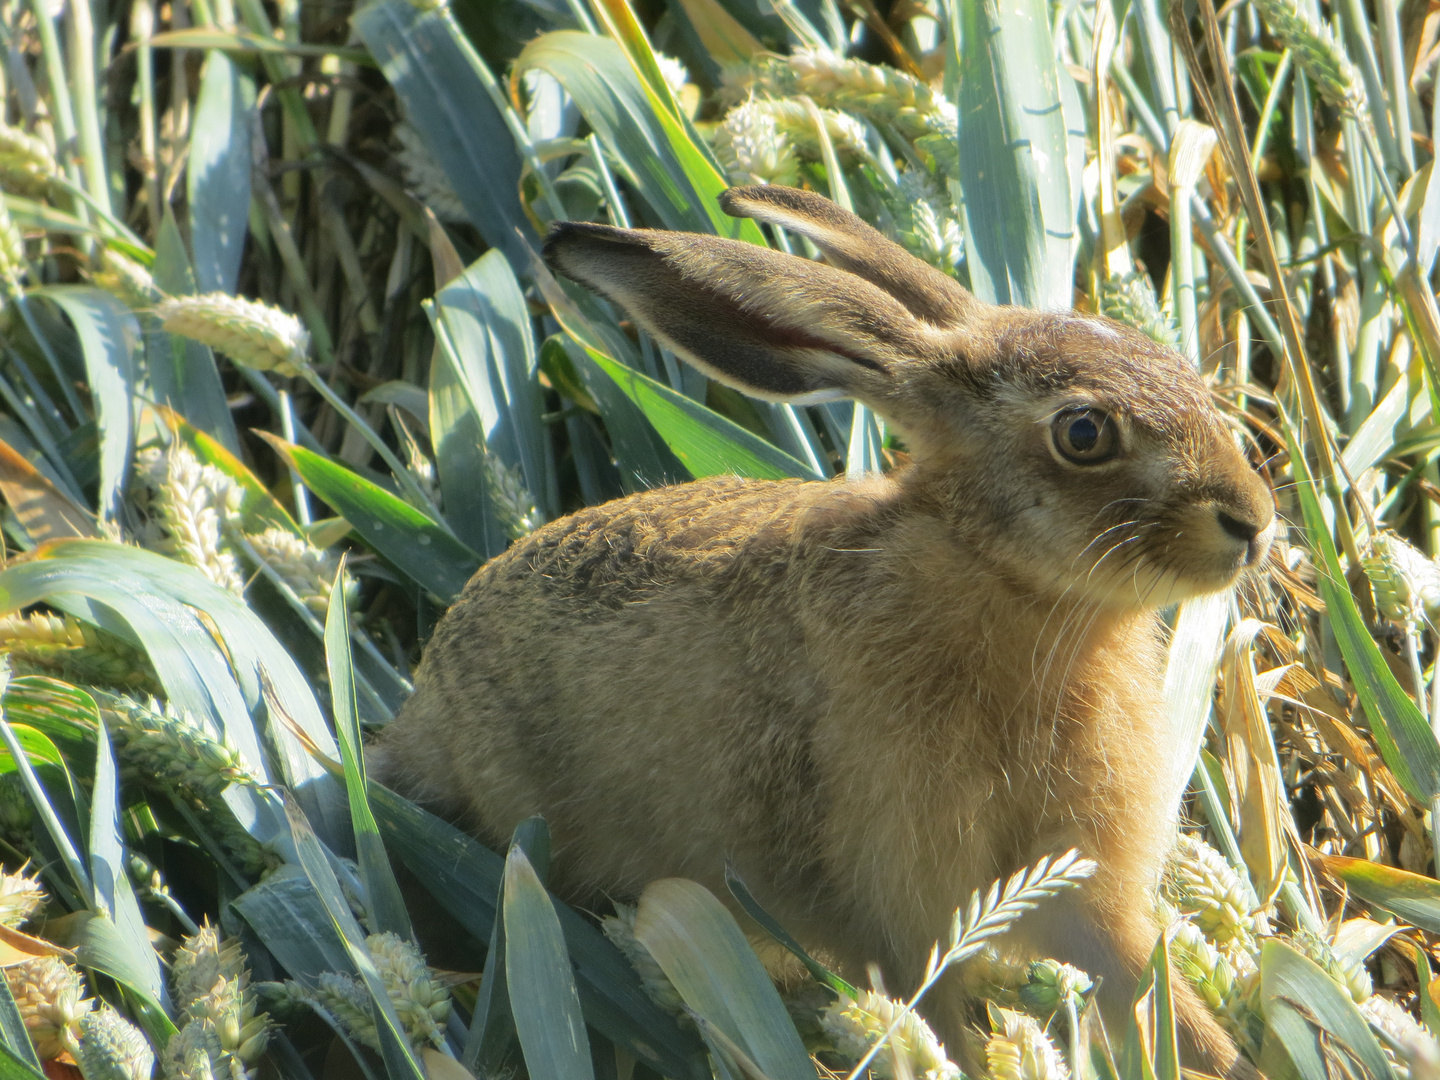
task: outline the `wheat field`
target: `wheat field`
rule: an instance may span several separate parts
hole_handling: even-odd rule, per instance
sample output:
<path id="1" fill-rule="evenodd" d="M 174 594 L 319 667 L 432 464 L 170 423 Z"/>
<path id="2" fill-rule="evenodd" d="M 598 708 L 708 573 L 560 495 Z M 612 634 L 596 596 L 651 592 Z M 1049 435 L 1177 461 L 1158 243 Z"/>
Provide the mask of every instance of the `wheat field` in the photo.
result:
<path id="1" fill-rule="evenodd" d="M 1440 319 L 1433 273 L 1440 244 L 1440 177 L 1434 173 L 1440 9 L 1424 0 L 1059 0 L 368 0 L 0 0 L 0 532 L 0 864 L 0 1079 L 148 1080 L 529 1077 L 539 1080 L 955 1079 L 963 1073 L 906 999 L 847 983 L 810 956 L 734 881 L 752 938 L 703 887 L 671 883 L 611 912 L 576 912 L 545 892 L 550 836 L 535 818 L 499 853 L 366 779 L 364 736 L 394 716 L 433 624 L 479 564 L 549 520 L 632 491 L 707 476 L 852 478 L 904 464 L 905 445 L 863 406 L 758 403 L 707 379 L 599 300 L 552 277 L 537 256 L 548 223 L 574 220 L 720 234 L 813 256 L 801 238 L 724 217 L 715 199 L 730 184 L 781 183 L 826 194 L 990 302 L 1104 313 L 1188 356 L 1276 493 L 1284 528 L 1268 570 L 1234 595 L 1190 600 L 1169 614 L 1168 721 L 1194 768 L 1157 910 L 1166 925 L 1124 1028 L 1100 1024 L 1089 974 L 1050 960 L 1013 964 L 995 944 L 1023 912 L 1085 882 L 1092 864 L 1063 852 L 958 905 L 926 984 L 960 966 L 978 1001 L 970 1070 L 996 1080 L 1179 1080 L 1173 987 L 1191 984 L 1252 1061 L 1275 1080 L 1440 1078 L 1440 844 L 1432 815 L 1440 805 Z M 456 955 L 433 967 L 411 938 L 415 889 L 458 923 Z M 794 950 L 812 979 L 775 985 L 751 944 Z"/>

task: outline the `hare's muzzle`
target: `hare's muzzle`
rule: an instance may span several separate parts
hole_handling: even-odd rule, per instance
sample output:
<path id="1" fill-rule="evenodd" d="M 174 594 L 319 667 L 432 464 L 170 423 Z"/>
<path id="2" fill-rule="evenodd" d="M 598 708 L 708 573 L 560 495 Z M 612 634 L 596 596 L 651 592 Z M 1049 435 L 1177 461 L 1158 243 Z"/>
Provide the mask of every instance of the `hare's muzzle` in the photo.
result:
<path id="1" fill-rule="evenodd" d="M 1245 463 L 1238 463 L 1225 484 L 1220 485 L 1218 491 L 1212 488 L 1212 496 L 1195 507 L 1194 523 L 1199 528 L 1203 547 L 1209 549 L 1226 569 L 1231 577 L 1263 563 L 1277 532 L 1274 497 L 1268 484 Z"/>

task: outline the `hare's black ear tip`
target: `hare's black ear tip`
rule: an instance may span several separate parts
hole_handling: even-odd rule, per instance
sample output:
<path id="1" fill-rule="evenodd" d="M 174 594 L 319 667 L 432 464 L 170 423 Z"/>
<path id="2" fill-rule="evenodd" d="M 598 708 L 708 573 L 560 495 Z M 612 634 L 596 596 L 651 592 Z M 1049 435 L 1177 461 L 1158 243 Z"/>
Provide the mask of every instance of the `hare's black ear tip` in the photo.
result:
<path id="1" fill-rule="evenodd" d="M 797 193 L 796 189 L 790 188 L 780 185 L 747 185 L 732 187 L 721 193 L 718 199 L 720 207 L 726 214 L 736 217 L 751 217 L 758 205 L 778 204 L 783 205 L 789 201 L 789 197 Z"/>
<path id="2" fill-rule="evenodd" d="M 573 222 L 558 222 L 550 226 L 543 240 L 542 255 L 545 262 L 552 271 L 563 272 L 562 253 L 569 240 L 574 235 Z"/>
<path id="3" fill-rule="evenodd" d="M 584 245 L 608 241 L 623 241 L 626 237 L 626 231 L 603 225 L 583 222 L 557 222 L 551 225 L 543 241 L 542 255 L 547 265 L 554 271 L 567 273 L 567 256 L 574 253 Z"/>
<path id="4" fill-rule="evenodd" d="M 729 188 L 719 195 L 718 202 L 721 210 L 732 216 L 743 216 L 743 208 L 745 203 L 753 200 L 762 189 L 760 185 L 748 185 Z"/>

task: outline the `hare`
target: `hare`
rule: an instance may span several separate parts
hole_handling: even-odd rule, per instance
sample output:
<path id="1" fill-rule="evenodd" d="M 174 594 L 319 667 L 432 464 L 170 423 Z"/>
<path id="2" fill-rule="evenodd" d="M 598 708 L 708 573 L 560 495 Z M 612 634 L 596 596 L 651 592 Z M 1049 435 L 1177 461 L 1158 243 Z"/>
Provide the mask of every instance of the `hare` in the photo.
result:
<path id="1" fill-rule="evenodd" d="M 725 212 L 782 226 L 816 244 L 828 264 L 716 237 L 565 222 L 553 228 L 543 250 L 551 267 L 614 301 L 658 339 L 711 376 L 756 397 L 800 403 L 851 396 L 902 431 L 912 463 L 885 476 L 817 482 L 715 478 L 643 492 L 554 521 L 481 568 L 434 631 L 408 704 L 378 740 L 377 776 L 502 843 L 523 817 L 543 813 L 554 835 L 553 887 L 573 900 L 634 896 L 658 877 L 690 876 L 723 896 L 727 858 L 781 923 L 857 977 L 877 962 L 893 992 L 917 984 L 933 945 L 972 890 L 1045 854 L 1077 847 L 1101 867 L 1087 886 L 1025 918 L 1015 932 L 1017 947 L 1071 962 L 1094 974 L 1122 1010 L 1157 939 L 1153 894 L 1174 831 L 1176 754 L 1161 707 L 1166 651 L 1158 608 L 1230 586 L 1265 559 L 1276 527 L 1272 492 L 1243 456 L 1196 373 L 1174 352 L 1107 318 L 988 305 L 827 199 L 791 188 L 735 187 L 720 197 Z M 1176 988 L 1188 1063 L 1222 1075 L 1254 1074 L 1197 997 Z M 971 1009 L 955 979 L 939 985 L 921 1008 L 954 1050 L 964 1040 Z"/>

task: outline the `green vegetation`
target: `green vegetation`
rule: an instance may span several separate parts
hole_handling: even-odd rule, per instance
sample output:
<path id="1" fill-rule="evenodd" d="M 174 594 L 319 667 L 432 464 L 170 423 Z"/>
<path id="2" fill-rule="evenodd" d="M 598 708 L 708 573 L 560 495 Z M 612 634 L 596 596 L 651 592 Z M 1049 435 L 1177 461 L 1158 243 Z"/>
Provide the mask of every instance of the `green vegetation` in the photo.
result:
<path id="1" fill-rule="evenodd" d="M 366 780 L 362 732 L 393 717 L 428 629 L 478 565 L 548 519 L 649 485 L 719 474 L 820 477 L 892 467 L 904 450 L 863 407 L 759 404 L 713 384 L 537 261 L 546 223 L 571 218 L 716 233 L 805 253 L 804 243 L 720 213 L 715 198 L 730 182 L 803 184 L 855 210 L 990 301 L 1104 312 L 1186 352 L 1271 478 L 1290 526 L 1266 581 L 1176 611 L 1167 693 L 1178 745 L 1194 749 L 1188 821 L 1157 904 L 1173 926 L 1156 948 L 1129 1025 L 1102 1031 L 1088 974 L 1046 959 L 1016 968 L 993 942 L 1023 911 L 1087 876 L 1086 861 L 1063 853 L 962 906 L 933 971 L 958 962 L 990 1013 L 969 1057 L 994 1080 L 1177 1080 L 1171 994 L 1183 979 L 1272 1077 L 1434 1078 L 1440 1068 L 1440 831 L 1440 562 L 1440 320 L 1433 275 L 1440 238 L 1440 179 L 1433 167 L 1440 18 L 1423 0 L 1270 0 L 1165 8 L 1159 0 L 892 0 L 454 1 L 124 3 L 0 0 L 0 493 L 8 557 L 0 573 L 0 860 L 0 1078 L 82 1073 L 86 1079 L 380 1076 L 799 1080 L 838 1072 L 940 1080 L 960 1073 L 907 1003 L 847 983 L 807 956 L 810 980 L 776 989 L 731 914 L 700 886 L 670 880 L 600 920 L 550 900 L 545 824 L 525 822 L 502 855 Z M 391 858 L 455 920 L 476 972 L 434 971 L 417 949 Z M 736 880 L 735 896 L 784 947 L 794 947 Z"/>

